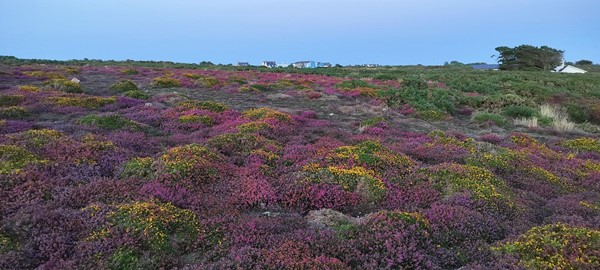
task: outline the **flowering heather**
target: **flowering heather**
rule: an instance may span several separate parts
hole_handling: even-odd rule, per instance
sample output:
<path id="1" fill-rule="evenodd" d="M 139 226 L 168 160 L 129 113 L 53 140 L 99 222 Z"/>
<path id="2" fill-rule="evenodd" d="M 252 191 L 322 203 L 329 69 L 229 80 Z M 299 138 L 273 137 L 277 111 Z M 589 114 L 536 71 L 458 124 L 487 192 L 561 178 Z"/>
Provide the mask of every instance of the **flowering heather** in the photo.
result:
<path id="1" fill-rule="evenodd" d="M 459 68 L 389 68 L 273 69 L 157 63 L 115 62 L 122 66 L 107 66 L 105 62 L 82 66 L 40 65 L 0 65 L 0 269 L 598 269 L 597 235 L 600 228 L 600 155 L 593 112 L 600 102 L 593 95 L 596 77 L 552 76 L 536 73 L 477 73 Z M 473 111 L 496 113 L 533 113 L 538 101 L 551 100 L 564 107 L 583 130 L 563 134 L 543 127 L 528 130 L 512 125 L 481 127 L 463 113 Z M 81 81 L 78 92 L 70 80 L 74 73 Z M 561 100 L 549 95 L 557 92 L 565 93 Z"/>

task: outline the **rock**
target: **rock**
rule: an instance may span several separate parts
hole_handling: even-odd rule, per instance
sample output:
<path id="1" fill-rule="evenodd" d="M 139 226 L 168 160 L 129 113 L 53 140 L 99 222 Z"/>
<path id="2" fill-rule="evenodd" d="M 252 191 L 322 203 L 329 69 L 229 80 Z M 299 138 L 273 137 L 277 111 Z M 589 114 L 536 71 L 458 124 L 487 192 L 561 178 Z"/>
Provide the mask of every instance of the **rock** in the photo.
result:
<path id="1" fill-rule="evenodd" d="M 149 107 L 153 106 L 153 104 L 151 103 L 145 103 L 144 106 Z"/>
<path id="2" fill-rule="evenodd" d="M 322 209 L 318 210 L 314 210 L 309 212 L 305 218 L 310 225 L 320 228 L 331 227 L 341 223 L 355 223 L 358 221 L 354 218 L 346 215 L 340 212 L 330 209 Z"/>
<path id="3" fill-rule="evenodd" d="M 80 80 L 79 79 L 74 77 L 75 78 L 73 78 L 69 81 L 76 83 L 80 83 Z"/>

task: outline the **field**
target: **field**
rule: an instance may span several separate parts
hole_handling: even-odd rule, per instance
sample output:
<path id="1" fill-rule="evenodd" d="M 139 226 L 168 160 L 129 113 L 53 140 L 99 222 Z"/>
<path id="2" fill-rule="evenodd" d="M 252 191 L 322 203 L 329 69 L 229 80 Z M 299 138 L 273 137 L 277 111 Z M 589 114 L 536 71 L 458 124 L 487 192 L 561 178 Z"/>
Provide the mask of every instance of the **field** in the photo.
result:
<path id="1" fill-rule="evenodd" d="M 486 269 L 600 269 L 600 72 L 577 75 L 536 72 L 475 71 L 464 67 L 335 68 L 307 70 L 250 68 L 121 62 L 85 65 L 58 63 L 12 63 L 3 58 L 0 71 L 0 269 Z"/>

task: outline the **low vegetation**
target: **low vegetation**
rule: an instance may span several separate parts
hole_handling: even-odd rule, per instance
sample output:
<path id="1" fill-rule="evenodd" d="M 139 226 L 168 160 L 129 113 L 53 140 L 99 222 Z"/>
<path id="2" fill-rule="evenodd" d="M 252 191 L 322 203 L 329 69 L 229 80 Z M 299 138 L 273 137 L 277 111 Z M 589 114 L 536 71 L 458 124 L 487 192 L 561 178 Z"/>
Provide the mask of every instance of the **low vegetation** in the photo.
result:
<path id="1" fill-rule="evenodd" d="M 321 69 L 275 69 L 152 62 L 39 62 L 47 65 L 0 57 L 3 72 L 0 96 L 0 269 L 461 269 L 595 269 L 600 267 L 600 140 L 600 76 L 592 69 L 585 75 L 556 74 L 539 71 L 475 71 L 464 65 L 362 68 L 344 67 Z M 66 80 L 76 73 L 85 86 Z"/>

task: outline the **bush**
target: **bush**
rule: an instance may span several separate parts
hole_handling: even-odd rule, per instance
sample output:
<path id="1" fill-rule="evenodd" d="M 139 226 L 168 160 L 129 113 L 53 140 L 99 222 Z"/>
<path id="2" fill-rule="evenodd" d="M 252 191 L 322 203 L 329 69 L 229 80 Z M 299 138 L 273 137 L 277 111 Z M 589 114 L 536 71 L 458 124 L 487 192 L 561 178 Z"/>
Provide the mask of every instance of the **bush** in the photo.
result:
<path id="1" fill-rule="evenodd" d="M 12 145 L 8 145 L 0 144 L 0 175 L 5 174 L 17 174 L 26 166 L 30 164 L 40 163 L 45 162 L 32 153 L 18 146 Z"/>
<path id="2" fill-rule="evenodd" d="M 367 88 L 371 88 L 374 86 L 370 84 L 361 80 L 348 80 L 350 81 L 345 81 L 340 83 L 336 85 L 337 88 L 344 89 L 351 89 L 364 87 Z"/>
<path id="3" fill-rule="evenodd" d="M 132 90 L 130 91 L 124 92 L 122 95 L 126 97 L 128 97 L 141 100 L 146 100 L 150 98 L 152 96 L 144 92 L 137 90 Z"/>
<path id="4" fill-rule="evenodd" d="M 539 116 L 539 112 L 534 108 L 532 108 L 527 106 L 511 105 L 513 106 L 509 106 L 502 109 L 502 114 L 509 117 L 518 118 L 530 118 L 537 117 Z"/>
<path id="5" fill-rule="evenodd" d="M 50 89 L 52 89 L 69 93 L 83 93 L 83 90 L 80 84 L 66 79 L 54 79 L 52 80 L 44 83 L 44 86 Z"/>
<path id="6" fill-rule="evenodd" d="M 4 108 L 0 108 L 0 117 L 11 118 L 22 118 L 29 115 L 29 110 L 23 107 L 19 106 L 11 106 Z"/>
<path id="7" fill-rule="evenodd" d="M 202 234 L 203 231 L 197 216 L 189 210 L 179 208 L 168 203 L 136 201 L 136 202 L 121 204 L 113 207 L 111 212 L 98 212 L 101 208 L 97 205 L 88 206 L 84 210 L 92 216 L 99 215 L 105 215 L 105 221 L 98 226 L 86 239 L 87 242 L 105 243 L 109 241 L 117 241 L 126 234 L 130 243 L 118 247 L 115 251 L 96 254 L 96 258 L 105 257 L 109 267 L 113 269 L 131 269 L 128 267 L 138 267 L 146 269 L 155 267 L 154 263 L 169 256 L 185 254 L 191 252 L 193 246 Z M 131 238 L 136 241 L 131 243 Z"/>
<path id="8" fill-rule="evenodd" d="M 63 97 L 52 97 L 48 98 L 48 100 L 58 105 L 65 106 L 73 106 L 85 108 L 97 108 L 102 107 L 106 105 L 114 103 L 117 99 L 114 97 L 106 97 L 84 96 L 67 96 Z"/>
<path id="9" fill-rule="evenodd" d="M 151 157 L 146 157 L 144 158 L 140 157 L 136 157 L 127 162 L 124 166 L 122 171 L 120 175 L 121 178 L 135 177 L 146 178 L 151 178 L 153 175 L 152 165 L 154 161 Z"/>
<path id="10" fill-rule="evenodd" d="M 590 151 L 599 152 L 600 154 L 600 142 L 598 142 L 598 140 L 591 138 L 579 138 L 577 139 L 567 140 L 562 142 L 561 145 L 568 148 L 580 151 Z"/>
<path id="11" fill-rule="evenodd" d="M 207 110 L 212 112 L 219 113 L 223 112 L 229 109 L 225 104 L 219 102 L 209 101 L 204 101 L 191 100 L 187 101 L 183 101 L 179 103 L 178 102 L 178 106 L 188 109 L 193 110 Z"/>
<path id="12" fill-rule="evenodd" d="M 427 180 L 432 183 L 437 190 L 444 195 L 449 195 L 458 192 L 468 192 L 472 194 L 473 198 L 495 203 L 499 201 L 505 201 L 510 198 L 507 193 L 507 188 L 504 182 L 498 179 L 488 170 L 480 167 L 468 165 L 463 165 L 451 163 L 445 163 L 424 169 L 423 173 L 425 174 Z"/>
<path id="13" fill-rule="evenodd" d="M 39 87 L 30 85 L 23 85 L 18 87 L 19 89 L 20 90 L 26 92 L 37 92 L 41 89 Z"/>
<path id="14" fill-rule="evenodd" d="M 153 87 L 158 88 L 168 88 L 181 87 L 182 85 L 180 81 L 178 79 L 169 77 L 158 77 L 153 80 L 152 85 Z"/>
<path id="15" fill-rule="evenodd" d="M 108 115 L 104 116 L 94 115 L 88 115 L 83 117 L 79 119 L 78 123 L 86 125 L 93 125 L 102 128 L 102 129 L 115 130 L 121 129 L 125 127 L 136 127 L 135 123 L 119 115 Z"/>
<path id="16" fill-rule="evenodd" d="M 220 178 L 221 177 L 220 172 L 217 167 L 217 164 L 221 162 L 221 157 L 208 149 L 197 144 L 189 144 L 168 149 L 159 159 L 158 173 L 166 174 L 175 177 L 176 180 L 191 180 L 194 182 L 204 182 Z"/>
<path id="17" fill-rule="evenodd" d="M 510 241 L 499 245 L 493 249 L 504 254 L 518 256 L 520 264 L 529 269 L 600 269 L 600 231 L 581 227 L 574 227 L 559 223 L 542 226 L 534 227 L 520 236 L 514 241 Z"/>
<path id="18" fill-rule="evenodd" d="M 137 75 L 139 72 L 134 68 L 126 68 L 122 70 L 121 73 L 125 75 Z"/>
<path id="19" fill-rule="evenodd" d="M 505 125 L 507 123 L 507 119 L 500 115 L 491 113 L 479 112 L 480 113 L 476 113 L 472 118 L 472 122 L 473 121 L 477 123 L 493 123 L 494 125 L 501 126 Z"/>
<path id="20" fill-rule="evenodd" d="M 254 109 L 250 109 L 243 112 L 243 116 L 250 119 L 255 120 L 262 120 L 270 118 L 276 119 L 280 121 L 286 122 L 290 122 L 292 118 L 289 114 L 272 109 L 263 107 L 263 108 Z"/>
<path id="21" fill-rule="evenodd" d="M 138 90 L 138 88 L 136 84 L 133 81 L 129 80 L 122 80 L 118 82 L 117 82 L 110 86 L 110 90 L 117 92 L 122 93 L 130 91 L 134 91 Z"/>
<path id="22" fill-rule="evenodd" d="M 20 104 L 26 98 L 22 95 L 0 95 L 0 106 L 15 106 Z"/>
<path id="23" fill-rule="evenodd" d="M 220 85 L 220 81 L 216 78 L 209 76 L 205 76 L 201 77 L 196 80 L 196 84 L 201 87 L 206 88 L 215 88 L 219 86 Z"/>
<path id="24" fill-rule="evenodd" d="M 189 115 L 185 115 L 178 118 L 179 122 L 184 124 L 189 123 L 201 123 L 206 126 L 210 127 L 211 126 L 215 123 L 214 119 L 209 116 L 205 115 L 199 115 L 191 114 Z"/>

